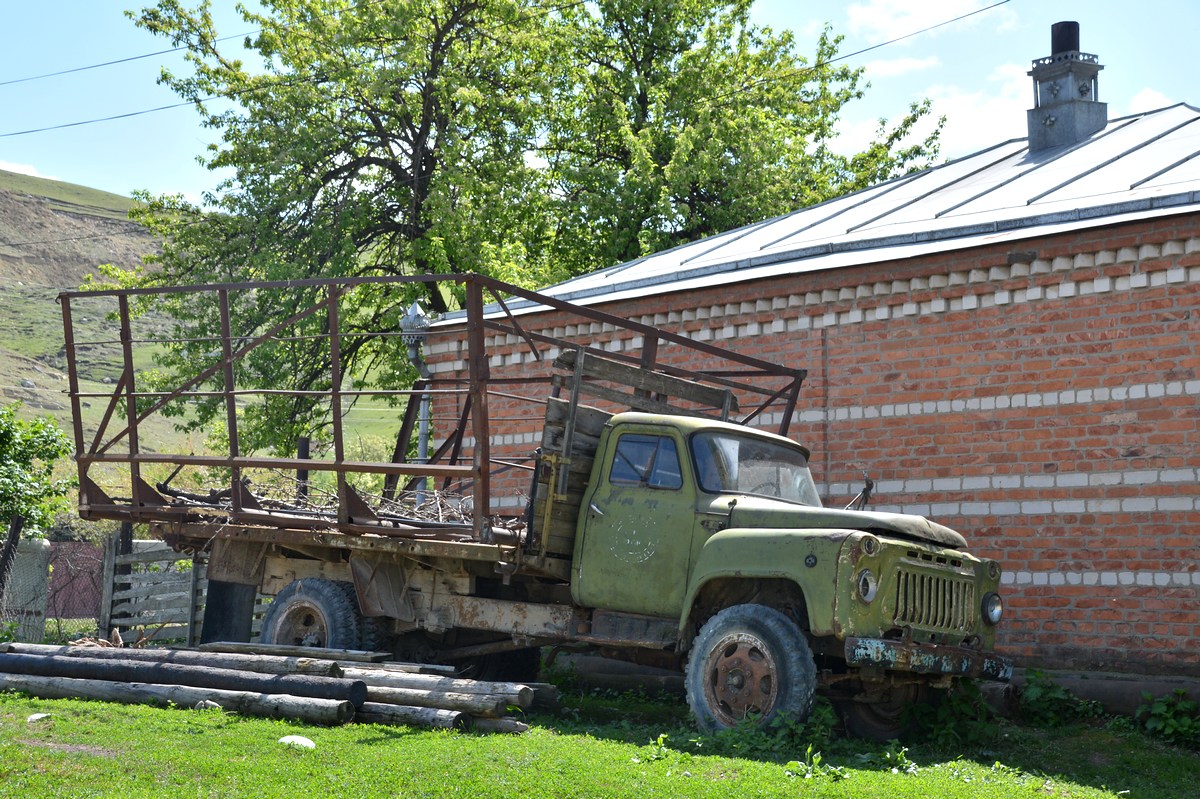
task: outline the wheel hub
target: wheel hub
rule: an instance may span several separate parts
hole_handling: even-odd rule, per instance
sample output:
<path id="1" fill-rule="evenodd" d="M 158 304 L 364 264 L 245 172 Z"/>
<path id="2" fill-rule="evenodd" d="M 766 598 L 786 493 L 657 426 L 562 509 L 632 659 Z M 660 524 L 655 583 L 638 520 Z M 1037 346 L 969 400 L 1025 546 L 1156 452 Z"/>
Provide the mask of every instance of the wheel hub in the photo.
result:
<path id="1" fill-rule="evenodd" d="M 752 714 L 767 715 L 774 706 L 777 696 L 776 664 L 767 647 L 755 636 L 745 633 L 736 633 L 722 640 L 719 646 L 713 648 L 708 658 L 706 687 L 710 700 L 709 705 L 727 726 L 732 726 Z"/>
<path id="2" fill-rule="evenodd" d="M 310 647 L 324 647 L 330 633 L 325 618 L 314 607 L 301 605 L 293 608 L 280 620 L 277 636 L 278 640 L 292 645 Z"/>

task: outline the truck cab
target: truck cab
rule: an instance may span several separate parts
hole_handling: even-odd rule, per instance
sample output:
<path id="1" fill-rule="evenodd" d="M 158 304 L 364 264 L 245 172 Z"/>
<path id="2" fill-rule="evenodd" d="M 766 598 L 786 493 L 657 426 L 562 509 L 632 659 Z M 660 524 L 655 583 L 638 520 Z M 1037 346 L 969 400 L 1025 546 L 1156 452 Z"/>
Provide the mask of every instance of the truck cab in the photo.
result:
<path id="1" fill-rule="evenodd" d="M 1001 612 L 999 564 L 967 554 L 963 537 L 946 526 L 912 515 L 824 508 L 808 465 L 809 451 L 785 437 L 708 419 L 629 412 L 613 416 L 600 435 L 594 466 L 581 502 L 572 565 L 571 597 L 579 606 L 672 619 L 678 624 L 678 651 L 687 653 L 688 697 L 702 726 L 730 726 L 750 714 L 768 714 L 781 707 L 805 713 L 819 682 L 830 688 L 855 733 L 884 739 L 898 733 L 904 707 L 960 675 L 1007 679 L 1012 667 L 991 653 Z"/>

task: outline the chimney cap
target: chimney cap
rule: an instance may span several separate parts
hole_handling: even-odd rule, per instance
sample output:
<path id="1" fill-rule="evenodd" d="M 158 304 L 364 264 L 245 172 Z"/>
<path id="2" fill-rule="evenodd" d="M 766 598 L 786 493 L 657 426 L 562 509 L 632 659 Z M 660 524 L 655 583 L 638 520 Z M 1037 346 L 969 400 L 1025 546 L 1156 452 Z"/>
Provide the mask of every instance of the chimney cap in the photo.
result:
<path id="1" fill-rule="evenodd" d="M 1051 48 L 1052 55 L 1069 52 L 1080 51 L 1080 27 L 1078 21 L 1062 21 L 1053 24 L 1051 30 L 1052 43 Z"/>

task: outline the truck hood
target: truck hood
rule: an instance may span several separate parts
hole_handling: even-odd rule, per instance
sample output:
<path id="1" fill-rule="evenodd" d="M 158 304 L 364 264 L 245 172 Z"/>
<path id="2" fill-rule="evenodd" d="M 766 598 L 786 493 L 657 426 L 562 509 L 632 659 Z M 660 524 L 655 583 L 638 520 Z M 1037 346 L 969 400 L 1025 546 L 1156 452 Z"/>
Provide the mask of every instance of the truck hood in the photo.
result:
<path id="1" fill-rule="evenodd" d="M 852 529 L 899 537 L 958 549 L 965 548 L 966 542 L 962 535 L 950 528 L 917 515 L 813 507 L 755 497 L 742 496 L 736 498 L 722 497 L 713 503 L 712 511 L 729 513 L 731 527 L 743 528 Z"/>

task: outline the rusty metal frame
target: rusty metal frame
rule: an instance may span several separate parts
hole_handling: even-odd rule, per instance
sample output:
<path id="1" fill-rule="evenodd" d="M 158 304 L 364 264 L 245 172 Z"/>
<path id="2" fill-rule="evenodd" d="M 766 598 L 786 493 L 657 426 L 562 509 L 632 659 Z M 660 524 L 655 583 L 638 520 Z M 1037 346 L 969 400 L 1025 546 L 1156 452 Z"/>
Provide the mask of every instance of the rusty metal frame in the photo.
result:
<path id="1" fill-rule="evenodd" d="M 347 476 L 355 474 L 384 474 L 389 495 L 396 491 L 402 476 L 471 484 L 474 500 L 469 534 L 482 545 L 495 542 L 490 518 L 492 469 L 524 468 L 510 460 L 492 459 L 488 398 L 543 403 L 551 390 L 550 378 L 491 376 L 485 334 L 490 331 L 519 337 L 538 361 L 545 363 L 540 347 L 577 348 L 580 352 L 719 386 L 759 400 L 738 422 L 751 421 L 778 402 L 784 406 L 779 432 L 786 433 L 806 373 L 588 307 L 582 307 L 487 277 L 475 275 L 415 276 L 244 282 L 209 285 L 64 292 L 58 296 L 62 312 L 76 461 L 81 485 L 81 512 L 90 517 L 185 526 L 191 530 L 203 526 L 196 509 L 173 506 L 140 477 L 143 464 L 222 467 L 230 471 L 228 511 L 211 512 L 210 527 L 247 524 L 297 530 L 334 529 L 357 536 L 376 530 L 385 535 L 404 535 L 406 530 L 424 528 L 419 521 L 408 525 L 394 518 L 370 518 Z M 462 287 L 465 313 L 436 327 L 432 336 L 462 335 L 467 343 L 465 376 L 436 376 L 407 390 L 345 390 L 341 370 L 341 301 L 354 287 L 370 284 L 432 284 L 449 282 Z M 220 335 L 220 359 L 166 391 L 137 391 L 132 345 L 153 342 L 133 339 L 130 304 L 135 297 L 200 294 L 216 297 Z M 413 429 L 413 403 L 405 410 L 391 463 L 347 461 L 342 414 L 345 398 L 367 396 L 413 396 L 420 392 L 462 397 L 457 422 L 425 465 L 404 462 Z M 238 430 L 237 401 L 241 397 L 273 394 L 328 396 L 334 459 L 320 460 L 252 456 L 242 452 Z M 329 391 L 238 388 L 234 364 L 264 344 L 289 338 L 280 334 L 300 321 L 324 313 L 327 332 L 311 338 L 329 338 Z M 230 451 L 223 455 L 168 454 L 142 451 L 138 427 L 171 402 L 201 397 L 223 399 Z M 337 483 L 338 509 L 335 519 L 263 511 L 242 487 L 242 470 L 261 468 L 333 472 Z M 77 340 L 72 311 L 72 300 L 97 297 L 117 300 L 121 371 L 111 393 L 81 391 L 80 360 L 91 343 Z M 509 296 L 536 303 L 535 313 L 553 311 L 643 337 L 639 354 L 616 353 L 536 332 L 519 320 L 504 298 Z M 253 335 L 234 337 L 230 297 L 238 292 L 299 289 L 316 289 L 321 295 L 310 304 Z M 128 498 L 111 499 L 90 476 L 90 466 L 113 463 L 129 469 Z M 709 357 L 718 366 L 706 371 L 691 371 L 660 360 L 660 345 L 668 343 Z M 93 436 L 86 436 L 81 413 L 84 398 L 107 398 L 107 407 Z M 124 427 L 110 436 L 115 413 L 124 407 Z M 466 436 L 475 441 L 463 463 Z M 215 377 L 219 390 L 200 389 Z M 161 340 L 177 344 L 195 339 L 179 338 Z M 522 387 L 506 391 L 495 390 L 501 385 Z"/>

